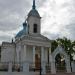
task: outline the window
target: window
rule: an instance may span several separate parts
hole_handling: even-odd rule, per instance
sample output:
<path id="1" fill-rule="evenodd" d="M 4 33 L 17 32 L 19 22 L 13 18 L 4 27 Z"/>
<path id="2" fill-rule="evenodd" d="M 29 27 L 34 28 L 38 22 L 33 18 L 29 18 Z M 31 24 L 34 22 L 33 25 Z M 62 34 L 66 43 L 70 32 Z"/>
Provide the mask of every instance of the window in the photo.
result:
<path id="1" fill-rule="evenodd" d="M 34 33 L 37 33 L 37 23 L 36 25 L 35 23 L 33 28 L 35 29 L 33 29 Z"/>

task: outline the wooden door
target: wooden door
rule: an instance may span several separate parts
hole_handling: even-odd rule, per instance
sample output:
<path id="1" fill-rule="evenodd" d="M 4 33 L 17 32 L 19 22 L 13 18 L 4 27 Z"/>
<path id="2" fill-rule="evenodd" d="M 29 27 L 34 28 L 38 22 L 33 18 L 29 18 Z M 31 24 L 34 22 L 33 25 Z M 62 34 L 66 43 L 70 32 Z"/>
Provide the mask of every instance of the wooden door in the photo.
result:
<path id="1" fill-rule="evenodd" d="M 39 54 L 35 54 L 35 67 L 36 69 L 40 69 L 40 59 L 38 55 Z"/>

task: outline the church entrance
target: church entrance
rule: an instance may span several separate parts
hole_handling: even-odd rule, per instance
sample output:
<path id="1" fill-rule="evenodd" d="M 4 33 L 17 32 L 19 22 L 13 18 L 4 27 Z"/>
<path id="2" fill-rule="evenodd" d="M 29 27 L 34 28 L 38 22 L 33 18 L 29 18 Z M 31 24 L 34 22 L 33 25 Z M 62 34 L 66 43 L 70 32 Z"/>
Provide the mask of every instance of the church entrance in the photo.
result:
<path id="1" fill-rule="evenodd" d="M 66 72 L 66 66 L 64 56 L 61 54 L 57 54 L 55 58 L 55 62 L 56 72 Z"/>
<path id="2" fill-rule="evenodd" d="M 38 54 L 35 54 L 35 70 L 40 70 L 40 58 Z"/>

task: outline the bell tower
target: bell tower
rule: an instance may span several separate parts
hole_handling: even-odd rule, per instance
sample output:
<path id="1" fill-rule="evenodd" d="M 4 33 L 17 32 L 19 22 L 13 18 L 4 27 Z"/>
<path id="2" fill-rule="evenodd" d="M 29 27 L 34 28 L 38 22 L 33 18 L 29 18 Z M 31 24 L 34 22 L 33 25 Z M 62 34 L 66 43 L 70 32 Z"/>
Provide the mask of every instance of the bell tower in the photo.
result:
<path id="1" fill-rule="evenodd" d="M 29 34 L 40 34 L 40 31 L 41 27 L 40 29 L 41 25 L 41 18 L 37 10 L 36 9 L 35 0 L 33 0 L 33 3 L 31 11 L 28 13 L 27 24 L 28 22 L 28 28 Z"/>

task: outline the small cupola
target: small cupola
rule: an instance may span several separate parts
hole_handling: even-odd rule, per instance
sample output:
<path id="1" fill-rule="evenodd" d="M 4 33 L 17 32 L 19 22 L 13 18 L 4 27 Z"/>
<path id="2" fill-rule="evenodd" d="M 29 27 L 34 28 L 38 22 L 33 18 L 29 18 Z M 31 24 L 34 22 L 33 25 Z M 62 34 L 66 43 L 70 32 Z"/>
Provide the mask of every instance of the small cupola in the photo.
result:
<path id="1" fill-rule="evenodd" d="M 33 3 L 32 8 L 28 14 L 28 17 L 32 16 L 36 17 L 41 18 L 37 10 L 36 9 L 35 0 L 33 0 Z"/>

